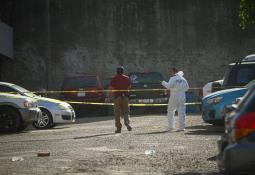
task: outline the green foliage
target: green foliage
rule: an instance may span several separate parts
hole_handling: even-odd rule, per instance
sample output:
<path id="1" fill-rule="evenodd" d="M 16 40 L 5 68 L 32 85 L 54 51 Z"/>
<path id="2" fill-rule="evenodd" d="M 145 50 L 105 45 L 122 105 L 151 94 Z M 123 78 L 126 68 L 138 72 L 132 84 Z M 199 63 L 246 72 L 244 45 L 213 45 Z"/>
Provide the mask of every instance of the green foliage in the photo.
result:
<path id="1" fill-rule="evenodd" d="M 240 21 L 240 27 L 243 29 L 247 29 L 247 28 L 255 25 L 255 0 L 241 0 L 240 3 L 239 15 Z"/>

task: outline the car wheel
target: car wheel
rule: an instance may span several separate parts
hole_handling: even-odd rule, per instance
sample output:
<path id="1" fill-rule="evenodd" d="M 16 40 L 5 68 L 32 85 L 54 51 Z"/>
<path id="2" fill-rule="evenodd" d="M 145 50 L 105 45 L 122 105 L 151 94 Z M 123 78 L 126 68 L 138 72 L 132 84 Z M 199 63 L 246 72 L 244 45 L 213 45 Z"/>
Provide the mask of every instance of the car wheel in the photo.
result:
<path id="1" fill-rule="evenodd" d="M 48 110 L 41 108 L 40 107 L 42 114 L 38 119 L 37 121 L 33 122 L 33 126 L 38 129 L 48 129 L 53 127 L 53 121 L 51 113 Z"/>
<path id="2" fill-rule="evenodd" d="M 0 131 L 5 132 L 16 132 L 18 131 L 21 124 L 21 119 L 19 114 L 15 109 L 11 108 L 1 108 L 0 111 Z"/>

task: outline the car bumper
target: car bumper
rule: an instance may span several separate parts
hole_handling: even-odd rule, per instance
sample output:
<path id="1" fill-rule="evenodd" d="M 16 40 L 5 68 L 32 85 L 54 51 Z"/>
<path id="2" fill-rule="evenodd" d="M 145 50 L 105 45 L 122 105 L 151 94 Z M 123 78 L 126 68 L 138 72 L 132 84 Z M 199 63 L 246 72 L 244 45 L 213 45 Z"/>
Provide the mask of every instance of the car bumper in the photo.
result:
<path id="1" fill-rule="evenodd" d="M 35 108 L 25 109 L 21 108 L 23 109 L 19 109 L 19 111 L 21 114 L 23 121 L 23 122 L 28 123 L 28 122 L 37 121 L 37 120 L 42 114 L 41 115 L 41 110 L 39 108 Z"/>
<path id="2" fill-rule="evenodd" d="M 254 158 L 255 150 L 255 144 L 248 143 L 246 144 L 237 144 L 229 145 L 227 146 L 225 141 L 223 140 L 225 139 L 222 139 L 218 140 L 218 147 L 220 150 L 217 161 L 219 169 L 220 169 L 229 173 L 229 174 L 238 173 L 253 173 L 255 170 L 255 156 Z"/>
<path id="3" fill-rule="evenodd" d="M 53 122 L 57 124 L 60 123 L 74 123 L 75 121 L 76 115 L 74 110 L 73 109 L 71 110 L 56 110 L 52 112 L 53 120 Z"/>
<path id="4" fill-rule="evenodd" d="M 138 104 L 167 104 L 168 102 L 168 98 L 154 98 L 146 99 L 142 99 L 134 98 L 136 99 L 131 98 L 129 102 L 131 103 Z"/>
<path id="5" fill-rule="evenodd" d="M 202 117 L 205 122 L 210 123 L 224 123 L 224 117 L 223 110 L 224 106 L 214 105 L 208 105 L 202 104 Z"/>

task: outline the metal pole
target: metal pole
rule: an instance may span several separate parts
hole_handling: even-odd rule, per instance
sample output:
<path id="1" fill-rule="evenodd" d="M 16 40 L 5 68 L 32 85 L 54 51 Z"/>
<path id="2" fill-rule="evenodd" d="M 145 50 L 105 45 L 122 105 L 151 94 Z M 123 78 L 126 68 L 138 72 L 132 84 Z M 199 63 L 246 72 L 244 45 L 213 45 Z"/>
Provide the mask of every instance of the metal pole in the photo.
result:
<path id="1" fill-rule="evenodd" d="M 50 11 L 50 0 L 46 0 L 46 8 L 47 18 L 46 16 L 47 20 L 47 57 L 46 68 L 46 72 L 47 78 L 46 76 L 47 82 L 47 90 L 50 90 L 51 82 L 51 28 Z"/>

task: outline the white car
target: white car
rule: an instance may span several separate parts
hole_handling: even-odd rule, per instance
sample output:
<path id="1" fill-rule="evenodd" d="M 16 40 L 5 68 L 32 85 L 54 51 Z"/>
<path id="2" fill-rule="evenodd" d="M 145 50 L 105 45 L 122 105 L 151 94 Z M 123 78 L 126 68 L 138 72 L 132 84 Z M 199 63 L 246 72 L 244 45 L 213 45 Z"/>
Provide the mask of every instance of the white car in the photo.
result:
<path id="1" fill-rule="evenodd" d="M 41 110 L 42 114 L 38 119 L 33 125 L 38 129 L 46 129 L 54 127 L 56 124 L 67 123 L 71 123 L 75 122 L 75 114 L 74 110 L 71 106 L 71 105 L 65 102 L 59 100 L 48 98 L 43 97 L 36 95 L 33 93 L 17 85 L 11 83 L 1 82 L 0 83 L 0 92 L 10 92 L 22 95 L 23 96 L 31 97 L 37 100 L 38 102 L 38 106 Z"/>
<path id="2" fill-rule="evenodd" d="M 15 132 L 24 130 L 28 125 L 29 124 L 35 121 L 41 116 L 41 112 L 38 106 L 37 100 L 34 99 L 26 96 L 23 96 L 16 94 L 0 93 L 0 132 Z"/>
<path id="3" fill-rule="evenodd" d="M 213 86 L 214 82 L 216 84 L 218 84 L 222 86 L 223 84 L 223 80 L 216 80 L 218 81 L 213 81 L 206 84 L 203 88 L 203 97 L 204 97 L 212 93 L 213 91 Z"/>

